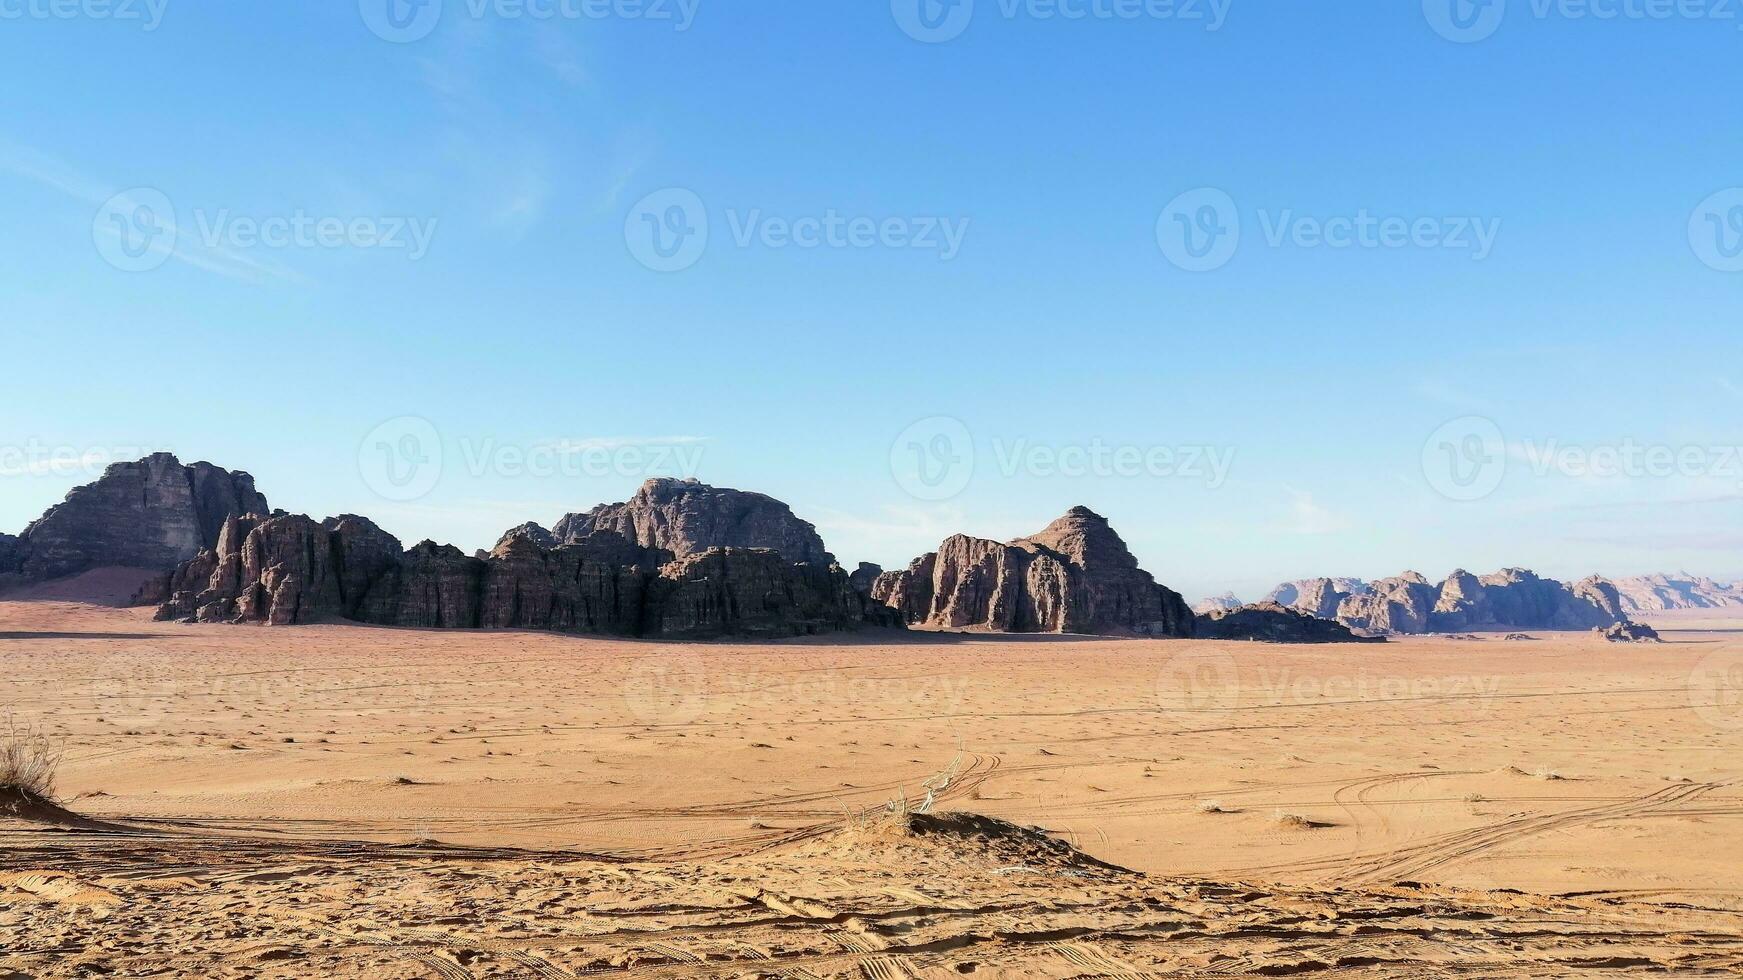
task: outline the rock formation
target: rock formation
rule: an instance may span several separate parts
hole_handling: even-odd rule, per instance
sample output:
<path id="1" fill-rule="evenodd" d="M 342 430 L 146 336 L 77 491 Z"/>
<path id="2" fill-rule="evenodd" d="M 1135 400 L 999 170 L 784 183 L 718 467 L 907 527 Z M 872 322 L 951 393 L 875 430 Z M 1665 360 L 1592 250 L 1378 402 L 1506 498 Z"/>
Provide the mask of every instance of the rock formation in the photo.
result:
<path id="1" fill-rule="evenodd" d="M 1399 576 L 1374 582 L 1366 594 L 1348 596 L 1340 602 L 1336 614 L 1336 620 L 1351 628 L 1371 634 L 1396 633 L 1422 633 L 1428 630 L 1428 618 L 1437 601 L 1439 590 L 1420 574 L 1411 570 Z"/>
<path id="2" fill-rule="evenodd" d="M 1214 612 L 1231 610 L 1241 608 L 1244 604 L 1234 593 L 1224 593 L 1216 596 L 1207 597 L 1192 605 L 1192 611 L 1197 615 L 1202 617 Z"/>
<path id="3" fill-rule="evenodd" d="M 861 562 L 854 572 L 850 573 L 849 580 L 854 589 L 869 596 L 874 588 L 877 580 L 884 572 L 881 566 L 871 563 Z"/>
<path id="4" fill-rule="evenodd" d="M 870 603 L 839 567 L 794 563 L 767 549 L 712 549 L 681 557 L 663 549 L 645 548 L 615 532 L 599 531 L 547 550 L 530 534 L 510 534 L 482 560 L 428 540 L 403 552 L 398 541 L 364 518 L 347 516 L 318 523 L 300 514 L 266 518 L 253 514 L 228 521 L 216 545 L 183 564 L 155 589 L 164 597 L 158 619 L 286 625 L 341 619 L 384 625 L 427 628 L 535 629 L 606 635 L 687 638 L 791 636 L 854 628 L 864 623 L 899 626 L 893 614 Z"/>
<path id="5" fill-rule="evenodd" d="M 1645 643 L 1659 643 L 1663 641 L 1656 631 L 1648 626 L 1629 621 L 1625 621 L 1606 627 L 1601 627 L 1594 630 L 1610 642 Z"/>
<path id="6" fill-rule="evenodd" d="M 1199 617 L 1195 636 L 1207 639 L 1242 640 L 1295 644 L 1310 643 L 1383 642 L 1383 637 L 1361 637 L 1341 623 L 1308 615 L 1295 608 L 1274 602 L 1263 602 L 1231 609 L 1220 609 Z"/>
<path id="7" fill-rule="evenodd" d="M 791 562 L 803 562 L 825 567 L 835 563 L 813 525 L 797 517 L 787 504 L 763 494 L 709 486 L 694 480 L 650 479 L 625 503 L 602 505 L 584 514 L 569 514 L 556 523 L 551 532 L 559 543 L 571 543 L 599 531 L 612 531 L 646 548 L 661 549 L 683 557 L 718 548 L 763 549 L 778 552 Z"/>
<path id="8" fill-rule="evenodd" d="M 15 538 L 0 543 L 0 573 L 32 582 L 72 575 L 102 566 L 168 570 L 215 545 L 226 519 L 236 515 L 267 512 L 269 506 L 247 473 L 226 471 L 204 461 L 184 466 L 172 454 L 160 453 L 135 462 L 111 464 L 97 481 L 75 489 Z"/>
<path id="9" fill-rule="evenodd" d="M 1415 571 L 1373 583 L 1368 593 L 1348 596 L 1337 604 L 1334 618 L 1348 626 L 1367 633 L 1454 633 L 1470 631 L 1540 630 L 1579 630 L 1608 626 L 1626 619 L 1620 595 L 1612 584 L 1596 576 L 1571 584 L 1542 578 L 1524 569 L 1508 569 L 1480 577 L 1458 569 L 1437 587 Z"/>
<path id="10" fill-rule="evenodd" d="M 1507 569 L 1480 578 L 1459 569 L 1446 580 L 1428 620 L 1428 630 L 1435 632 L 1535 629 L 1572 630 L 1608 626 L 1624 618 L 1614 586 L 1596 577 L 1568 586 L 1521 569 Z"/>
<path id="11" fill-rule="evenodd" d="M 1335 615 L 1337 605 L 1344 597 L 1368 594 L 1372 589 L 1363 579 L 1348 577 L 1306 579 L 1282 583 L 1261 601 L 1279 603 L 1322 618 L 1330 618 Z"/>
<path id="12" fill-rule="evenodd" d="M 871 597 L 894 610 L 909 624 L 943 629 L 1168 636 L 1191 636 L 1195 618 L 1179 594 L 1160 586 L 1142 568 L 1104 518 L 1079 506 L 1035 535 L 1005 543 L 958 534 L 945 540 L 938 551 L 915 560 L 906 570 L 880 575 Z"/>
<path id="13" fill-rule="evenodd" d="M 1684 573 L 1676 575 L 1651 575 L 1612 579 L 1621 599 L 1623 611 L 1631 615 L 1635 614 L 1692 609 L 1743 607 L 1743 583 L 1722 583 L 1710 578 L 1691 576 Z"/>
<path id="14" fill-rule="evenodd" d="M 528 522 L 506 531 L 499 539 L 496 546 L 500 547 L 512 539 L 518 537 L 526 537 L 540 548 L 549 549 L 554 548 L 560 543 L 553 533 L 535 522 Z M 478 557 L 486 557 L 490 552 L 482 552 Z"/>

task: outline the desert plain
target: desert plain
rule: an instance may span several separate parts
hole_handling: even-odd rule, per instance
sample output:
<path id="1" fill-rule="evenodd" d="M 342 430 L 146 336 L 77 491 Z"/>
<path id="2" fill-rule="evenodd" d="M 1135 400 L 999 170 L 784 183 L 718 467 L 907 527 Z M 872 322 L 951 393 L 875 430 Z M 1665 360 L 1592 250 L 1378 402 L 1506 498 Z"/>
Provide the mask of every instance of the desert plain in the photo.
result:
<path id="1" fill-rule="evenodd" d="M 0 818 L 0 977 L 119 976 L 286 977 L 990 977 L 1735 975 L 1743 969 L 1743 633 L 1727 620 L 1658 621 L 1664 645 L 1611 645 L 1585 634 L 1405 638 L 1382 644 L 1328 646 L 883 632 L 763 643 L 673 644 L 517 632 L 431 631 L 328 625 L 269 628 L 172 624 L 63 590 L 0 601 L 0 707 L 62 746 L 56 810 Z"/>

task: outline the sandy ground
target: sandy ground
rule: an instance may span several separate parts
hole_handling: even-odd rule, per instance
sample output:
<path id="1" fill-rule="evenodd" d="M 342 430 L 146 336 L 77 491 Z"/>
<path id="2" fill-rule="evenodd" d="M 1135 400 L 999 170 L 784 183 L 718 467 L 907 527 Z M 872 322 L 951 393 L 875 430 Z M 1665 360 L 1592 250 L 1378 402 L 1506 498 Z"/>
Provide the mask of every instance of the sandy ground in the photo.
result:
<path id="1" fill-rule="evenodd" d="M 631 643 L 528 633 L 451 633 L 326 626 L 273 629 L 156 624 L 143 612 L 41 598 L 0 604 L 0 705 L 65 739 L 60 798 L 93 825 L 0 821 L 0 977 L 77 975 L 94 964 L 127 975 L 276 976 L 963 976 L 1376 975 L 1736 974 L 1743 956 L 1743 637 L 1703 622 L 1657 646 L 1614 646 L 1585 635 L 1416 639 L 1379 646 L 1287 648 L 1252 644 L 886 634 L 752 646 Z M 913 809 L 995 816 L 913 828 L 877 815 L 896 800 Z"/>

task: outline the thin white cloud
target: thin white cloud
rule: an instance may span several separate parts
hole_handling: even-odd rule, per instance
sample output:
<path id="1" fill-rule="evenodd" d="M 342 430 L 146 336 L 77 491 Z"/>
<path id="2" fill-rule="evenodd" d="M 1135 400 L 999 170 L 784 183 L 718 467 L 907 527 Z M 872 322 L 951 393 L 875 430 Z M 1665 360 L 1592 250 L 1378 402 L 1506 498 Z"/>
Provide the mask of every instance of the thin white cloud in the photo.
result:
<path id="1" fill-rule="evenodd" d="M 121 213 L 133 205 L 132 191 L 108 188 L 79 174 L 76 170 L 40 150 L 0 142 L 0 171 L 41 184 L 89 206 Z M 200 244 L 180 228 L 173 215 L 160 216 L 171 233 L 157 237 L 148 246 L 165 260 L 174 260 L 201 270 L 239 280 L 256 283 L 268 280 L 305 281 L 299 274 L 276 264 L 264 262 L 225 246 Z M 98 234 L 118 236 L 120 231 L 93 219 L 89 227 L 93 237 Z"/>

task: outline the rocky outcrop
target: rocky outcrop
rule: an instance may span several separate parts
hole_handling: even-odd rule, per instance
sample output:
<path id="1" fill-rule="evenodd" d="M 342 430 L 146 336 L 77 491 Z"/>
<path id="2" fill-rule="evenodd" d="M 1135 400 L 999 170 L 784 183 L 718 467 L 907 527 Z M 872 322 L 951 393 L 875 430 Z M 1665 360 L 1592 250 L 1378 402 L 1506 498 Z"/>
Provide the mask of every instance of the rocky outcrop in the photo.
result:
<path id="1" fill-rule="evenodd" d="M 1207 597 L 1192 605 L 1192 611 L 1201 618 L 1215 612 L 1237 609 L 1245 605 L 1234 593 L 1224 593 L 1217 596 Z"/>
<path id="2" fill-rule="evenodd" d="M 1367 583 L 1356 579 L 1338 578 L 1317 578 L 1281 585 L 1272 594 L 1275 598 L 1266 600 L 1290 607 L 1312 617 L 1334 620 L 1343 601 L 1353 596 L 1367 596 L 1373 591 Z"/>
<path id="3" fill-rule="evenodd" d="M 1609 642 L 1628 643 L 1661 643 L 1662 639 L 1654 629 L 1643 624 L 1628 621 L 1614 624 L 1606 628 L 1599 628 L 1595 630 Z"/>
<path id="4" fill-rule="evenodd" d="M 548 550 L 556 547 L 560 543 L 555 535 L 549 530 L 534 522 L 529 522 L 511 529 L 503 534 L 495 546 L 500 547 L 514 538 L 525 537 L 537 546 Z M 480 555 L 481 558 L 490 553 L 486 552 Z"/>
<path id="5" fill-rule="evenodd" d="M 782 555 L 771 550 L 726 548 L 684 556 L 662 567 L 650 587 L 648 632 L 665 637 L 703 639 L 725 636 L 776 637 L 832 632 L 850 628 L 864 620 L 864 601 L 839 567 L 788 563 Z"/>
<path id="6" fill-rule="evenodd" d="M 717 548 L 762 549 L 775 551 L 794 563 L 803 562 L 825 567 L 835 563 L 813 525 L 797 517 L 786 503 L 759 493 L 712 487 L 694 480 L 654 479 L 647 481 L 629 501 L 597 507 L 584 514 L 570 514 L 561 519 L 550 531 L 559 543 L 570 543 L 600 531 L 614 532 L 646 548 L 666 550 L 681 558 Z"/>
<path id="7" fill-rule="evenodd" d="M 1279 603 L 1322 618 L 1335 616 L 1337 606 L 1345 597 L 1369 594 L 1371 588 L 1365 580 L 1349 577 L 1307 579 L 1281 583 L 1261 601 Z"/>
<path id="8" fill-rule="evenodd" d="M 252 477 L 201 462 L 185 465 L 167 452 L 133 462 L 112 464 L 96 482 L 75 489 L 22 532 L 9 546 L 0 543 L 0 574 L 8 573 L 29 582 L 77 574 L 100 566 L 168 570 L 194 557 L 201 549 L 214 546 L 226 520 L 235 515 L 268 512 L 267 500 L 256 491 Z"/>
<path id="9" fill-rule="evenodd" d="M 869 596 L 872 592 L 878 579 L 884 572 L 881 566 L 871 563 L 861 562 L 854 572 L 850 573 L 849 578 L 850 583 L 856 591 Z"/>
<path id="10" fill-rule="evenodd" d="M 1595 577 L 1570 586 L 1521 569 L 1507 569 L 1480 578 L 1462 570 L 1456 571 L 1444 582 L 1426 628 L 1432 632 L 1535 629 L 1574 630 L 1608 626 L 1624 619 L 1615 586 Z"/>
<path id="11" fill-rule="evenodd" d="M 535 629 L 605 635 L 686 638 L 793 636 L 853 628 L 862 624 L 899 625 L 894 616 L 856 589 L 840 567 L 792 563 L 768 550 L 714 549 L 680 558 L 662 549 L 645 548 L 613 532 L 597 532 L 547 550 L 529 534 L 512 534 L 482 559 L 427 541 L 402 552 L 398 541 L 364 518 L 347 516 L 318 523 L 304 516 L 231 518 L 214 548 L 202 552 L 170 574 L 159 589 L 165 596 L 158 619 L 285 625 L 340 619 L 383 625 L 425 628 Z"/>
<path id="12" fill-rule="evenodd" d="M 0 577 L 19 573 L 22 558 L 19 539 L 15 536 L 7 534 L 0 534 Z"/>
<path id="13" fill-rule="evenodd" d="M 1366 594 L 1349 595 L 1337 603 L 1334 615 L 1339 622 L 1365 633 L 1456 633 L 1473 631 L 1546 630 L 1581 630 L 1608 626 L 1626 619 L 1622 601 L 1614 585 L 1596 576 L 1569 585 L 1522 569 L 1506 569 L 1480 577 L 1459 569 L 1437 586 L 1415 572 L 1373 583 Z M 1318 610 L 1326 609 L 1324 584 L 1336 580 L 1317 580 L 1321 586 L 1306 585 L 1301 594 L 1301 603 L 1319 601 Z M 1294 608 L 1309 612 L 1299 603 Z"/>
<path id="14" fill-rule="evenodd" d="M 1337 621 L 1351 628 L 1370 634 L 1401 633 L 1421 633 L 1428 630 L 1428 618 L 1438 600 L 1439 590 L 1418 572 L 1410 571 L 1399 576 L 1374 582 L 1367 594 L 1349 596 L 1340 602 L 1336 615 Z"/>
<path id="15" fill-rule="evenodd" d="M 1195 634 L 1198 638 L 1254 641 L 1292 644 L 1366 642 L 1383 641 L 1383 637 L 1361 637 L 1341 623 L 1308 615 L 1294 608 L 1273 602 L 1262 602 L 1256 604 L 1214 611 L 1199 618 Z"/>
<path id="16" fill-rule="evenodd" d="M 1618 591 L 1623 611 L 1629 615 L 1690 609 L 1735 608 L 1743 607 L 1743 583 L 1722 583 L 1711 578 L 1692 576 L 1685 573 L 1676 575 L 1661 574 L 1614 579 L 1610 580 Z"/>
<path id="17" fill-rule="evenodd" d="M 1035 535 L 1005 543 L 958 534 L 945 540 L 938 551 L 915 560 L 907 570 L 882 574 L 873 587 L 872 598 L 892 609 L 908 624 L 942 629 L 1164 636 L 1190 636 L 1195 618 L 1180 595 L 1160 585 L 1143 569 L 1105 519 L 1079 506 Z"/>

